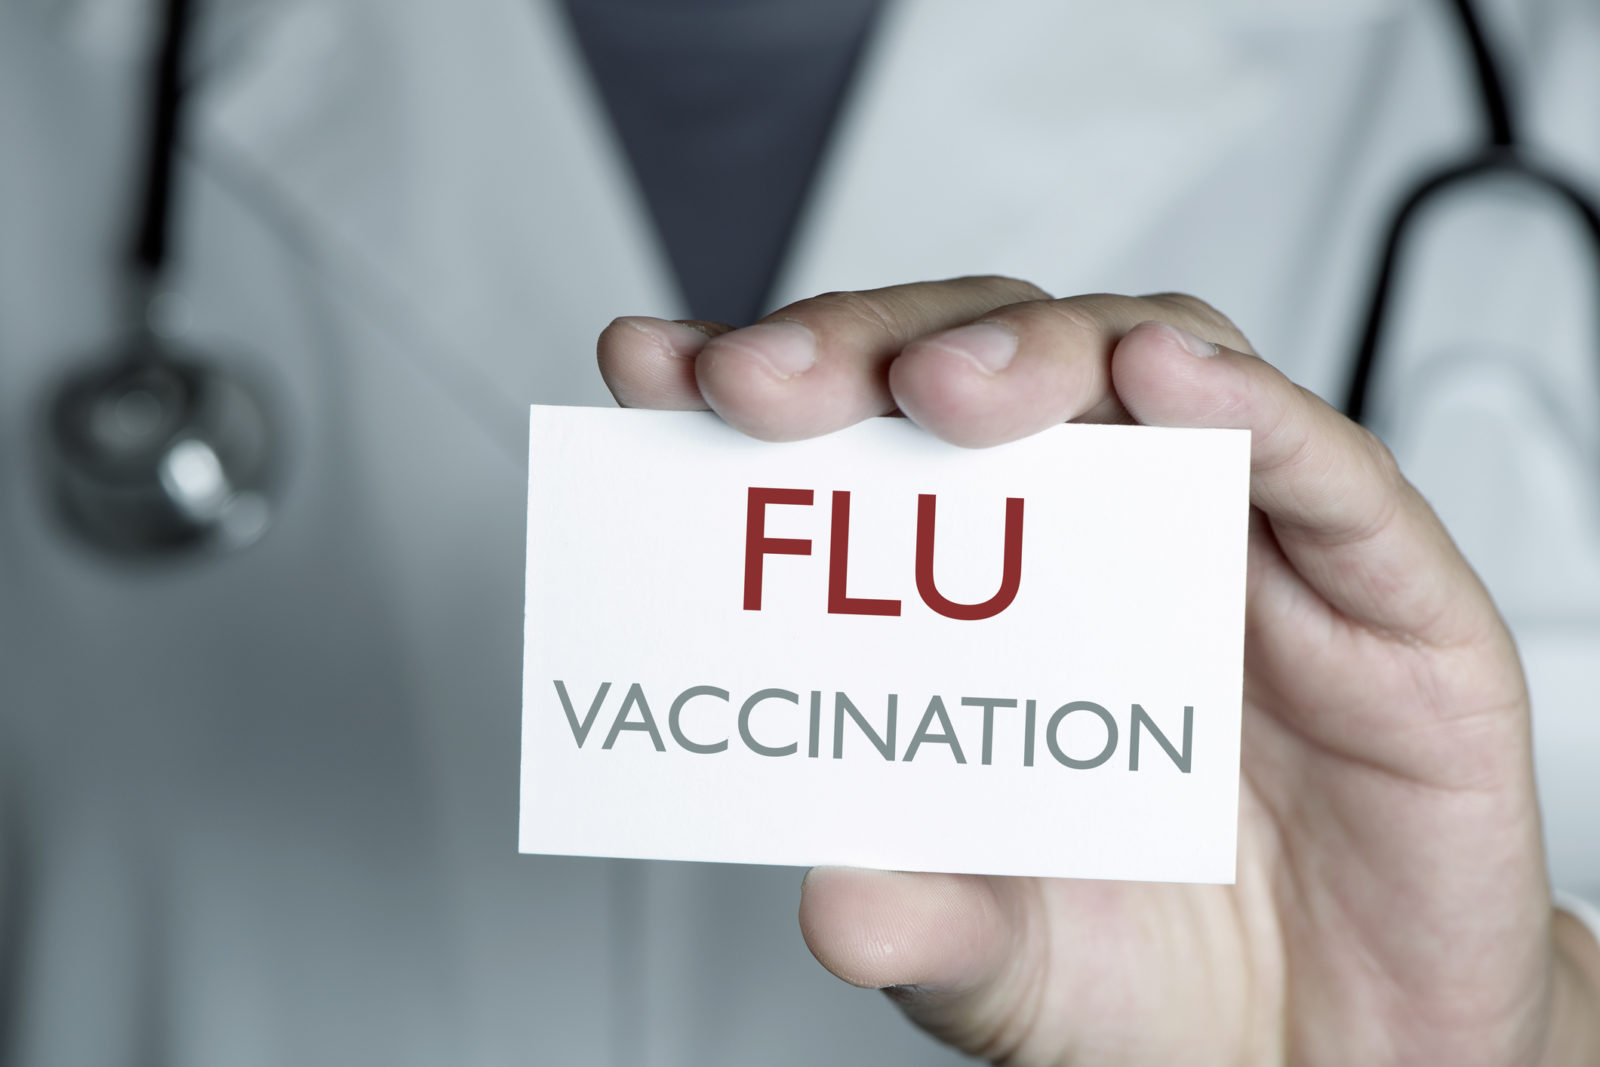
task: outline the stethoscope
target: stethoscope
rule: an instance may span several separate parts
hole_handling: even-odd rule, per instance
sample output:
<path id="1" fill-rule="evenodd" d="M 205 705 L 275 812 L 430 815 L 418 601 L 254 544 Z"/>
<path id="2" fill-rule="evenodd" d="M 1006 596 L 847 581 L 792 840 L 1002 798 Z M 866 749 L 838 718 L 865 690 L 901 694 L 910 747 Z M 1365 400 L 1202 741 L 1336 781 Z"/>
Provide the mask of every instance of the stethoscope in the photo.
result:
<path id="1" fill-rule="evenodd" d="M 174 168 L 185 95 L 182 83 L 192 13 L 191 0 L 166 0 L 150 91 L 147 142 L 141 204 L 123 278 L 128 330 L 106 352 L 58 385 L 47 408 L 47 484 L 59 515 L 85 542 L 113 556 L 131 560 L 243 547 L 259 539 L 272 520 L 278 443 L 263 392 L 207 352 L 180 346 L 164 335 L 156 319 L 163 299 L 174 196 Z"/>
<path id="2" fill-rule="evenodd" d="M 151 324 L 151 309 L 162 296 L 174 194 L 173 166 L 182 117 L 184 60 L 192 16 L 191 0 L 166 0 L 150 98 L 150 122 L 142 204 L 125 278 L 132 330 L 100 359 L 59 386 L 49 407 L 50 486 L 62 517 L 84 541 L 115 556 L 128 558 L 169 556 L 201 549 L 232 549 L 252 543 L 266 530 L 275 509 L 278 443 L 262 392 L 205 353 L 178 348 Z M 1472 62 L 1487 130 L 1483 146 L 1423 177 L 1401 196 L 1381 246 L 1343 404 L 1346 415 L 1363 422 L 1403 247 L 1421 208 L 1445 194 L 1491 177 L 1513 177 L 1553 195 L 1579 215 L 1600 273 L 1600 212 L 1575 183 L 1525 155 L 1504 82 L 1471 0 L 1450 0 L 1449 6 Z"/>
<path id="3" fill-rule="evenodd" d="M 1590 249 L 1590 257 L 1600 282 L 1600 213 L 1591 199 L 1570 179 L 1529 158 L 1523 150 L 1500 69 L 1491 53 L 1471 0 L 1451 0 L 1450 6 L 1473 66 L 1487 139 L 1475 152 L 1440 166 L 1407 189 L 1391 217 L 1373 276 L 1365 317 L 1341 409 L 1355 422 L 1367 422 L 1369 389 L 1378 371 L 1380 344 L 1389 312 L 1400 255 L 1421 209 L 1447 193 L 1486 179 L 1509 177 L 1521 180 L 1565 203 L 1581 218 Z"/>

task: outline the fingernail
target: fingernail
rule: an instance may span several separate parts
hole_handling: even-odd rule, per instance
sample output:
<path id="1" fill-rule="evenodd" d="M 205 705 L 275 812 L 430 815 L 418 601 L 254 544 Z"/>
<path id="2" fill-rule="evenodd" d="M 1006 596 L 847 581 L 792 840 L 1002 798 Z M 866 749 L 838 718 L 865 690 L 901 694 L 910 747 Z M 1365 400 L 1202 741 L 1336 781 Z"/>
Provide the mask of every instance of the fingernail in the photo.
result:
<path id="1" fill-rule="evenodd" d="M 722 324 L 714 323 L 704 320 L 681 319 L 683 320 L 671 320 L 674 325 L 687 327 L 709 338 L 717 336 L 722 333 L 729 332 L 733 327 Z"/>
<path id="2" fill-rule="evenodd" d="M 1018 348 L 1018 336 L 1011 330 L 994 323 L 976 323 L 937 334 L 925 339 L 927 343 L 965 357 L 987 373 L 993 374 L 1004 370 L 1012 361 Z"/>
<path id="3" fill-rule="evenodd" d="M 706 332 L 680 322 L 645 316 L 625 316 L 615 320 L 614 324 L 625 325 L 646 335 L 673 356 L 686 358 L 696 354 L 705 345 L 710 335 Z"/>
<path id="4" fill-rule="evenodd" d="M 1192 355 L 1203 358 L 1217 355 L 1219 350 L 1217 345 L 1203 340 L 1197 336 L 1177 326 L 1163 322 L 1158 322 L 1154 324 L 1168 331 L 1183 348 Z"/>
<path id="5" fill-rule="evenodd" d="M 799 323 L 786 321 L 776 321 L 757 324 L 720 336 L 715 343 L 743 352 L 760 362 L 776 377 L 782 380 L 790 379 L 811 369 L 817 361 L 815 337 L 809 329 Z"/>
<path id="6" fill-rule="evenodd" d="M 891 998 L 897 1001 L 909 1001 L 927 995 L 930 991 L 929 987 L 919 984 L 898 984 L 881 987 L 881 991 Z"/>

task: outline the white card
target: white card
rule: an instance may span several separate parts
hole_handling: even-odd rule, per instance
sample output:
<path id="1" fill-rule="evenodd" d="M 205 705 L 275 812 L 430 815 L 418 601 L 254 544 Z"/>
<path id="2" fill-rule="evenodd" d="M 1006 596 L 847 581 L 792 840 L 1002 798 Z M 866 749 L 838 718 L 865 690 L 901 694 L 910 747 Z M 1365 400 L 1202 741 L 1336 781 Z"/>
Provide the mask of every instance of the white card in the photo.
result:
<path id="1" fill-rule="evenodd" d="M 1002 447 L 971 451 L 942 443 L 903 419 L 879 418 L 820 439 L 775 445 L 746 438 L 709 414 L 534 406 L 531 431 L 520 849 L 525 852 L 795 865 L 831 864 L 904 870 L 1229 883 L 1235 868 L 1249 445 L 1246 431 L 1066 425 Z"/>

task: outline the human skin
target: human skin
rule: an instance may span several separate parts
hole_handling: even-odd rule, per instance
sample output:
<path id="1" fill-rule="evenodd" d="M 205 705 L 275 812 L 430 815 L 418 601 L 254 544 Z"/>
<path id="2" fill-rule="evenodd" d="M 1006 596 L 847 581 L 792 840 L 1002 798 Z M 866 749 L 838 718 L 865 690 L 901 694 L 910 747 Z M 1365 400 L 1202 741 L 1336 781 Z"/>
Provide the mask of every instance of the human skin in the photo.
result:
<path id="1" fill-rule="evenodd" d="M 1273 369 L 1221 313 L 1187 295 L 1051 297 L 1029 284 L 1005 278 L 967 278 L 821 296 L 789 306 L 750 328 L 619 318 L 599 338 L 600 370 L 623 406 L 713 410 L 735 427 L 766 440 L 799 440 L 897 410 L 942 439 L 973 448 L 1006 442 L 1070 420 L 1249 429 L 1253 438 L 1237 884 L 1197 886 L 813 869 L 803 883 L 799 924 L 817 960 L 848 983 L 884 989 L 917 1024 L 969 1054 L 1026 1065 L 1256 1064 L 1490 1067 L 1600 1063 L 1600 949 L 1579 923 L 1551 906 L 1532 767 L 1529 699 L 1512 639 L 1487 594 L 1434 515 L 1376 438 Z"/>

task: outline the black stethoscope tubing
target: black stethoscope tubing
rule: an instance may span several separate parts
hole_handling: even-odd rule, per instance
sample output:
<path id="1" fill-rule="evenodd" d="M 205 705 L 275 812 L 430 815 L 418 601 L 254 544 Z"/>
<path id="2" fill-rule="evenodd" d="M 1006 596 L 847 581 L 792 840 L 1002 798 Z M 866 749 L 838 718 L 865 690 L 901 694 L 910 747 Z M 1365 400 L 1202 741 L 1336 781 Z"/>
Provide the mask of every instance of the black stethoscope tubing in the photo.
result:
<path id="1" fill-rule="evenodd" d="M 129 251 L 130 267 L 153 288 L 167 264 L 171 213 L 175 198 L 173 174 L 184 100 L 184 66 L 193 19 L 192 0 L 166 0 L 161 23 L 161 37 L 150 90 L 149 136 L 146 143 L 141 203 Z"/>
<path id="2" fill-rule="evenodd" d="M 1522 146 L 1503 76 L 1490 49 L 1471 0 L 1450 0 L 1449 5 L 1470 56 L 1486 128 L 1486 143 L 1470 155 L 1444 165 L 1420 179 L 1401 198 L 1388 223 L 1376 267 L 1342 405 L 1345 415 L 1364 424 L 1369 417 L 1368 395 L 1378 369 L 1380 345 L 1391 306 L 1402 251 L 1420 210 L 1446 193 L 1483 180 L 1506 177 L 1524 181 L 1568 206 L 1581 219 L 1595 269 L 1595 281 L 1600 284 L 1600 209 L 1571 179 L 1528 157 Z"/>

